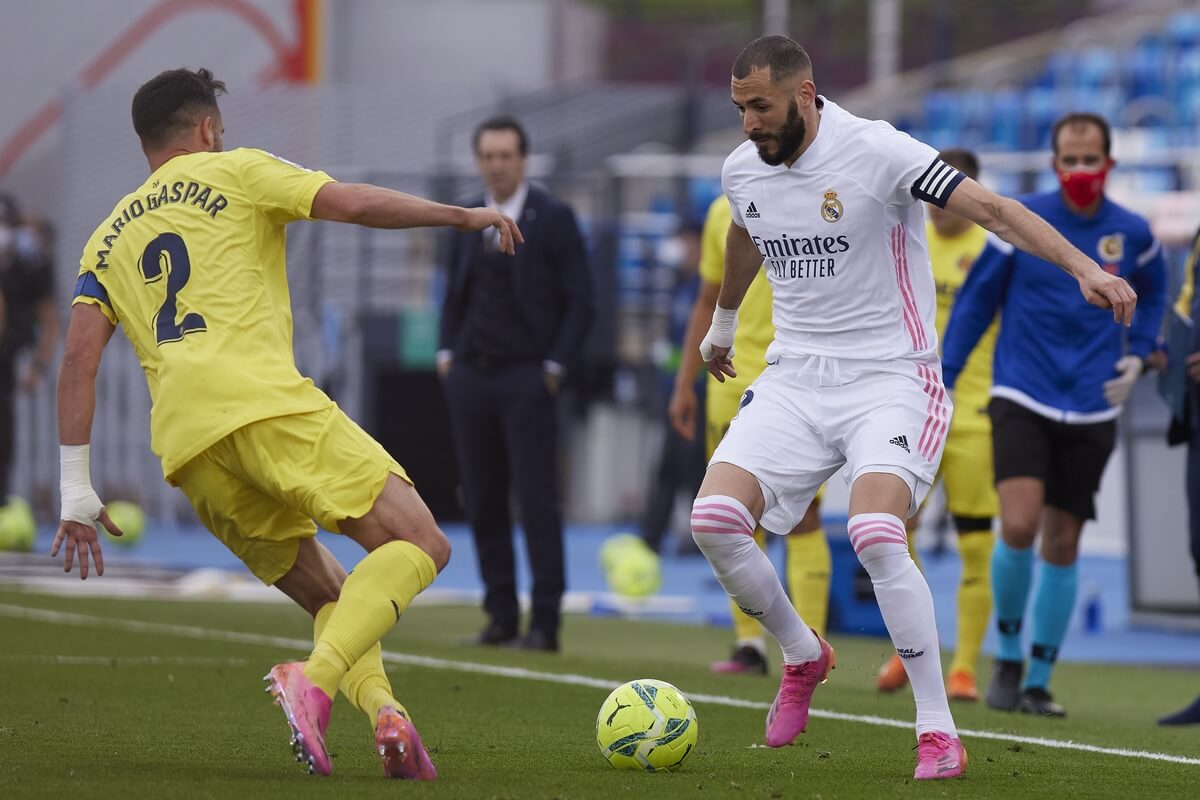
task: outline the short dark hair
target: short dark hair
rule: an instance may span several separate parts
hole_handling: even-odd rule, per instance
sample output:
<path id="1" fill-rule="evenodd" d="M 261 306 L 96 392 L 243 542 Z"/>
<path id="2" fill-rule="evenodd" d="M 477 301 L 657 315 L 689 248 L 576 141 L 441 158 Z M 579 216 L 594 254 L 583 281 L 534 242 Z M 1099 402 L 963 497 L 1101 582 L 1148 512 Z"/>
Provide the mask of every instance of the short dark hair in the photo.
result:
<path id="1" fill-rule="evenodd" d="M 939 158 L 951 166 L 957 169 L 972 180 L 977 180 L 980 169 L 978 158 L 971 150 L 963 148 L 951 148 L 943 150 L 939 153 Z"/>
<path id="2" fill-rule="evenodd" d="M 1090 112 L 1071 112 L 1059 118 L 1054 124 L 1052 130 L 1052 150 L 1057 156 L 1059 134 L 1063 128 L 1072 125 L 1095 125 L 1101 132 L 1105 157 L 1111 157 L 1111 128 L 1109 122 L 1101 115 Z"/>
<path id="3" fill-rule="evenodd" d="M 517 136 L 520 155 L 525 157 L 528 153 L 528 140 L 525 130 L 516 118 L 507 115 L 488 118 L 478 125 L 473 135 L 472 143 L 474 152 L 478 155 L 481 136 L 486 131 L 504 131 L 509 130 L 515 132 Z"/>
<path id="4" fill-rule="evenodd" d="M 762 68 L 769 68 L 772 82 L 777 82 L 800 73 L 811 73 L 812 67 L 811 60 L 803 47 L 789 37 L 777 35 L 759 37 L 744 47 L 735 60 L 732 70 L 732 77 L 739 80 Z"/>
<path id="5" fill-rule="evenodd" d="M 182 68 L 162 72 L 142 85 L 135 93 L 132 104 L 132 117 L 134 128 L 144 147 L 160 147 L 195 124 L 205 115 L 219 112 L 216 96 L 227 92 L 224 82 L 215 79 L 211 71 L 205 68 L 194 70 Z"/>

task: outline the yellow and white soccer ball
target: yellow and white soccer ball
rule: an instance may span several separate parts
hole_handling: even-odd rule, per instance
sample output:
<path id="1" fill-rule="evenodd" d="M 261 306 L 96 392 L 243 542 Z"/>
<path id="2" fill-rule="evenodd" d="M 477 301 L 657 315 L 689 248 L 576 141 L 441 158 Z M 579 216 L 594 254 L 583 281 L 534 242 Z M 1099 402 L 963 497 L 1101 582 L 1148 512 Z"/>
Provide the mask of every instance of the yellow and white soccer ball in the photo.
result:
<path id="1" fill-rule="evenodd" d="M 110 518 L 123 533 L 122 537 L 115 537 L 107 533 L 102 524 L 98 526 L 104 531 L 105 539 L 116 545 L 130 547 L 141 541 L 145 526 L 145 516 L 141 508 L 135 503 L 128 501 L 117 500 L 108 503 L 105 508 Z"/>
<path id="2" fill-rule="evenodd" d="M 22 551 L 26 552 L 33 549 L 36 536 L 36 522 L 31 508 L 23 498 L 13 495 L 8 498 L 8 502 L 0 508 L 0 550 Z"/>
<path id="3" fill-rule="evenodd" d="M 648 546 L 643 538 L 630 533 L 619 533 L 609 537 L 601 547 L 600 560 L 609 589 L 621 597 L 637 599 L 649 597 L 657 593 L 661 585 L 661 566 L 659 556 Z"/>
<path id="4" fill-rule="evenodd" d="M 614 768 L 657 772 L 677 770 L 696 745 L 698 738 L 698 725 L 694 709 L 685 695 L 670 683 L 653 679 L 639 679 L 624 684 L 613 690 L 601 707 L 596 722 L 597 741 L 602 754 Z"/>

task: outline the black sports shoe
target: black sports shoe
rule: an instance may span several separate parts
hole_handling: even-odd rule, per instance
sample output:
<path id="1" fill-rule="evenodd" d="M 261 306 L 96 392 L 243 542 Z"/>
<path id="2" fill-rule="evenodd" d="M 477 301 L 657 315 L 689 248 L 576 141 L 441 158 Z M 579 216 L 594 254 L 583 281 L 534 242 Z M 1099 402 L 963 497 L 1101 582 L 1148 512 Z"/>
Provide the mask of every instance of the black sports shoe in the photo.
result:
<path id="1" fill-rule="evenodd" d="M 527 633 L 511 642 L 511 646 L 517 649 L 550 652 L 559 652 L 559 645 L 557 635 L 538 629 L 530 629 Z"/>
<path id="2" fill-rule="evenodd" d="M 1019 703 L 1018 710 L 1023 713 L 1049 717 L 1066 717 L 1066 711 L 1062 706 L 1054 702 L 1049 692 L 1041 688 L 1028 688 L 1022 692 Z"/>
<path id="3" fill-rule="evenodd" d="M 712 672 L 720 674 L 749 674 L 766 675 L 768 670 L 764 655 L 756 648 L 750 645 L 745 645 L 740 647 L 736 647 L 728 660 L 713 662 L 710 666 Z"/>
<path id="4" fill-rule="evenodd" d="M 500 646 L 509 644 L 517 638 L 517 632 L 515 624 L 511 626 L 493 621 L 488 624 L 478 635 L 466 641 L 467 644 L 490 646 Z"/>
<path id="5" fill-rule="evenodd" d="M 1166 726 L 1185 725 L 1200 724 L 1200 696 L 1191 705 L 1173 714 L 1163 717 L 1158 720 L 1158 724 Z"/>
<path id="6" fill-rule="evenodd" d="M 986 695 L 986 702 L 989 707 L 998 710 L 1011 712 L 1017 708 L 1020 696 L 1020 686 L 1023 675 L 1023 662 L 996 659 L 990 683 Z"/>

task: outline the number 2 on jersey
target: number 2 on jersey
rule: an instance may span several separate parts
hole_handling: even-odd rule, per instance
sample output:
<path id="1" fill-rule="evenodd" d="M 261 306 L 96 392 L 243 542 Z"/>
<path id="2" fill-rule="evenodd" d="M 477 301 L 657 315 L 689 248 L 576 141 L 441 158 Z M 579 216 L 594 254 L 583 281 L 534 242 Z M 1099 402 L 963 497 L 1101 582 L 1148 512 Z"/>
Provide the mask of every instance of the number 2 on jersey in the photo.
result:
<path id="1" fill-rule="evenodd" d="M 155 238 L 146 247 L 141 257 L 140 268 L 147 284 L 158 282 L 166 272 L 166 296 L 154 319 L 157 345 L 178 341 L 190 333 L 207 330 L 205 320 L 200 314 L 192 312 L 185 315 L 181 321 L 176 322 L 177 308 L 176 297 L 190 279 L 190 260 L 185 243 L 179 235 L 174 233 L 164 233 Z"/>

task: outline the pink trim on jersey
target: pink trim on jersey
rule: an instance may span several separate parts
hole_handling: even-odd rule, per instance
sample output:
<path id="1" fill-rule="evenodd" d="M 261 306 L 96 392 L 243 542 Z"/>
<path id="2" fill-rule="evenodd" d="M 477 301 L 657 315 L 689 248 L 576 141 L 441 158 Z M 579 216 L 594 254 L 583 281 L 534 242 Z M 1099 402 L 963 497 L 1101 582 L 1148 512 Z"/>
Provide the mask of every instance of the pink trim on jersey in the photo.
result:
<path id="1" fill-rule="evenodd" d="M 906 226 L 901 223 L 893 227 L 890 236 L 891 248 L 896 270 L 897 280 L 902 298 L 904 320 L 912 342 L 914 351 L 924 351 L 928 346 L 927 336 L 915 300 L 915 294 L 908 269 L 906 239 Z"/>
<path id="2" fill-rule="evenodd" d="M 922 391 L 930 398 L 927 407 L 927 417 L 918 446 L 919 451 L 929 462 L 933 461 L 949 426 L 949 416 L 945 403 L 946 392 L 935 369 L 925 364 L 917 364 L 918 376 L 926 381 Z"/>
<path id="3" fill-rule="evenodd" d="M 699 500 L 694 504 L 691 519 L 691 525 L 693 532 L 721 534 L 739 534 L 752 535 L 754 530 L 753 520 L 742 509 L 727 503 Z"/>
<path id="4" fill-rule="evenodd" d="M 886 520 L 875 519 L 863 522 L 848 529 L 851 542 L 856 554 L 860 554 L 869 546 L 880 543 L 892 543 L 907 547 L 906 533 L 902 525 Z"/>

